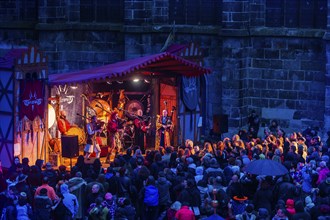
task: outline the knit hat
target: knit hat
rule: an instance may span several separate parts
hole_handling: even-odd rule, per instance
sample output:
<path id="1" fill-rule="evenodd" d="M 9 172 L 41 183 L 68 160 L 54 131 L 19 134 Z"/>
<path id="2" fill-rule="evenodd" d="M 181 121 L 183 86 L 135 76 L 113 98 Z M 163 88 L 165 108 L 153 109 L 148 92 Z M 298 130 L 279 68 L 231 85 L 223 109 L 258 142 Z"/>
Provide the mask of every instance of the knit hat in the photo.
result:
<path id="1" fill-rule="evenodd" d="M 312 200 L 310 196 L 307 196 L 305 199 L 305 203 L 307 208 L 312 208 L 314 205 L 315 207 L 315 205 Z"/>
<path id="2" fill-rule="evenodd" d="M 180 210 L 182 205 L 179 201 L 175 201 L 171 206 L 171 210 L 172 209 L 177 211 Z"/>
<path id="3" fill-rule="evenodd" d="M 197 168 L 196 166 L 196 175 L 203 175 L 203 170 L 204 170 L 202 166 L 198 166 Z"/>
<path id="4" fill-rule="evenodd" d="M 287 199 L 286 204 L 286 209 L 291 215 L 295 214 L 296 210 L 295 212 L 294 204 L 294 200 L 292 199 Z"/>
<path id="5" fill-rule="evenodd" d="M 267 209 L 265 208 L 259 208 L 258 213 L 259 218 L 267 218 L 269 214 Z"/>
<path id="6" fill-rule="evenodd" d="M 62 194 L 67 193 L 69 193 L 69 189 L 67 184 L 63 183 L 60 187 L 61 191 Z"/>
<path id="7" fill-rule="evenodd" d="M 106 193 L 105 196 L 106 201 L 107 200 L 111 200 L 113 196 L 112 195 L 111 193 Z"/>

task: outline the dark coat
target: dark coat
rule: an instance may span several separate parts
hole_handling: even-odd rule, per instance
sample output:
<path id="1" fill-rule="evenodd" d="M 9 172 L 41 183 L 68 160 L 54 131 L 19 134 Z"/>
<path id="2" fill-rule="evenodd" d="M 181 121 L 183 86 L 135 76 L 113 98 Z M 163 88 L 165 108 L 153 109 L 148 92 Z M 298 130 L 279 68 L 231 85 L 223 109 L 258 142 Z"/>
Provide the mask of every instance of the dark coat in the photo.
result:
<path id="1" fill-rule="evenodd" d="M 37 195 L 35 198 L 34 203 L 34 208 L 35 212 L 34 214 L 35 220 L 39 220 L 50 219 L 51 215 L 51 211 L 52 201 L 48 198 L 47 194 L 46 196 Z"/>

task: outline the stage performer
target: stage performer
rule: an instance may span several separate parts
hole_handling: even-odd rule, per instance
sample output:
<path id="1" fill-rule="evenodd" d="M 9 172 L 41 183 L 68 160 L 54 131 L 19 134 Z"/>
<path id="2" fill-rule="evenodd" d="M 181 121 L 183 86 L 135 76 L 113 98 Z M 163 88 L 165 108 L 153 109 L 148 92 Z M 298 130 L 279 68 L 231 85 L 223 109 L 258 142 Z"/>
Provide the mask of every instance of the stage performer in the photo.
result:
<path id="1" fill-rule="evenodd" d="M 156 144 L 156 149 L 158 149 L 160 145 L 161 146 L 164 147 L 171 146 L 170 133 L 171 133 L 173 128 L 173 124 L 170 118 L 169 116 L 168 118 L 168 112 L 165 108 L 162 112 L 162 116 L 158 116 L 157 118 L 156 125 L 157 132 L 156 133 L 156 143 L 157 145 L 159 143 L 158 147 Z M 157 139 L 158 137 L 158 141 Z"/>
<path id="2" fill-rule="evenodd" d="M 91 118 L 91 122 L 87 124 L 87 143 L 84 150 L 85 152 L 85 158 L 88 159 L 93 151 L 96 153 L 96 158 L 100 158 L 100 156 L 101 150 L 99 145 L 96 140 L 96 135 L 97 133 L 102 131 L 102 127 L 97 124 L 97 118 L 96 116 L 92 116 Z"/>
<path id="3" fill-rule="evenodd" d="M 145 152 L 145 137 L 146 133 L 150 127 L 150 123 L 148 126 L 148 121 L 144 121 L 143 115 L 143 111 L 140 109 L 138 110 L 137 111 L 137 116 L 134 120 L 134 128 L 135 132 L 134 139 L 134 144 L 140 147 L 141 150 L 144 155 Z"/>
<path id="4" fill-rule="evenodd" d="M 57 121 L 57 125 L 59 130 L 62 135 L 65 135 L 70 128 L 71 128 L 71 124 L 70 123 L 66 118 L 66 112 L 63 110 L 61 110 L 59 114 L 58 120 Z"/>
<path id="5" fill-rule="evenodd" d="M 107 163 L 110 163 L 110 159 L 112 151 L 113 150 L 117 151 L 116 152 L 116 153 L 121 151 L 122 150 L 121 135 L 122 130 L 121 127 L 121 122 L 120 120 L 117 112 L 113 112 L 110 117 L 110 119 L 108 122 L 107 129 L 109 133 L 110 144 L 110 148 L 108 148 L 108 154 L 106 160 Z"/>

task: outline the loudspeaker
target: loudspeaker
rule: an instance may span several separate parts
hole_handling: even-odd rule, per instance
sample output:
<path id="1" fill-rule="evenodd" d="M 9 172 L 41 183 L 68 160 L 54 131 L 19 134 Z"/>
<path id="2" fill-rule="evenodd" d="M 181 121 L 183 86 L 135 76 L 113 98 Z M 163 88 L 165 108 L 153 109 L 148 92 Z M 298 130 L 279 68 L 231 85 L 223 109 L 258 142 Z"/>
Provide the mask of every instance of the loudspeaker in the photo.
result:
<path id="1" fill-rule="evenodd" d="M 78 157 L 79 153 L 78 136 L 76 135 L 62 135 L 61 137 L 62 153 L 62 157 L 71 158 Z"/>
<path id="2" fill-rule="evenodd" d="M 213 132 L 216 134 L 220 134 L 227 133 L 228 131 L 228 115 L 223 114 L 221 115 L 214 115 L 213 118 Z"/>

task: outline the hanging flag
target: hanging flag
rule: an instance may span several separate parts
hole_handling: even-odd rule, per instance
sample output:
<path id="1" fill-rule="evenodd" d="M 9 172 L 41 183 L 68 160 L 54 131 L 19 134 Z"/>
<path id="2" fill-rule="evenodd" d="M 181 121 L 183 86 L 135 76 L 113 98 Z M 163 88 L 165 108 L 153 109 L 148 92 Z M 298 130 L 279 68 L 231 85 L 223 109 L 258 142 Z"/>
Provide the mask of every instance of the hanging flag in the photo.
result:
<path id="1" fill-rule="evenodd" d="M 43 119 L 44 113 L 44 84 L 42 81 L 38 80 L 34 80 L 32 81 L 21 81 L 20 86 L 21 99 L 20 100 L 20 116 L 21 120 L 25 115 L 29 120 L 33 121 L 36 116 L 38 116 Z"/>
<path id="2" fill-rule="evenodd" d="M 166 50 L 174 40 L 175 34 L 175 21 L 174 21 L 171 31 L 168 36 L 163 47 L 162 48 L 160 52 L 165 52 Z"/>

